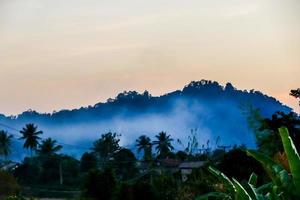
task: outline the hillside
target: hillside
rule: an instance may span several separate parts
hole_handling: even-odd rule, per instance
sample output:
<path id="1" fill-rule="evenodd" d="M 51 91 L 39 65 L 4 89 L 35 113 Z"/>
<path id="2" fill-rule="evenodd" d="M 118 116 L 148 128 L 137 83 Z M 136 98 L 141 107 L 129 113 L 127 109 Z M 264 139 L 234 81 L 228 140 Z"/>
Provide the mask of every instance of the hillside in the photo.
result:
<path id="1" fill-rule="evenodd" d="M 99 137 L 101 133 L 108 131 L 112 131 L 122 134 L 121 141 L 123 145 L 131 146 L 139 135 L 146 134 L 151 137 L 160 131 L 166 131 L 176 139 L 178 138 L 185 141 L 191 129 L 197 129 L 197 131 L 201 144 L 206 144 L 209 139 L 212 146 L 219 135 L 222 144 L 244 144 L 254 147 L 254 142 L 253 135 L 248 127 L 245 112 L 250 105 L 260 109 L 262 115 L 268 117 L 276 111 L 290 112 L 292 110 L 278 101 L 274 98 L 257 91 L 252 90 L 248 91 L 236 89 L 229 83 L 222 87 L 218 82 L 203 80 L 197 82 L 193 81 L 182 89 L 159 96 L 153 96 L 146 91 L 140 95 L 137 91 L 124 92 L 119 94 L 113 99 L 109 99 L 103 103 L 98 103 L 93 106 L 84 107 L 72 110 L 63 110 L 53 113 L 40 113 L 30 110 L 16 116 L 9 117 L 2 115 L 0 117 L 0 123 L 19 129 L 27 123 L 36 123 L 44 132 L 44 137 L 52 137 L 60 141 L 65 143 L 83 146 L 88 148 L 93 140 Z M 66 145 L 63 150 L 68 153 L 78 154 L 80 150 Z M 11 132 L 12 130 L 6 129 Z"/>

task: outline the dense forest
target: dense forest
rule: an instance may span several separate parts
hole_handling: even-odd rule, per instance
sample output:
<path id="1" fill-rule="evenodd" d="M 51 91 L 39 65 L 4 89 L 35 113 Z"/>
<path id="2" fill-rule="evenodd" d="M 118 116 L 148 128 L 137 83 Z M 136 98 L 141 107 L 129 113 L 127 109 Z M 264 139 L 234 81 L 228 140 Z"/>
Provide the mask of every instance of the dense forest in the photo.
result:
<path id="1" fill-rule="evenodd" d="M 43 197 L 52 198 L 87 199 L 115 200 L 120 199 L 164 199 L 168 200 L 217 199 L 246 199 L 250 200 L 269 199 L 300 199 L 300 160 L 298 152 L 300 152 L 300 122 L 299 115 L 295 113 L 275 112 L 271 117 L 264 117 L 258 109 L 252 107 L 247 116 L 247 120 L 254 136 L 256 144 L 256 149 L 252 150 L 243 145 L 228 146 L 220 144 L 218 137 L 215 148 L 210 147 L 210 141 L 199 141 L 197 137 L 198 132 L 194 128 L 187 136 L 187 142 L 176 140 L 171 134 L 163 131 L 156 133 L 154 139 L 146 135 L 141 135 L 132 141 L 137 152 L 120 144 L 120 134 L 113 132 L 107 132 L 91 143 L 91 148 L 85 149 L 79 159 L 61 152 L 64 147 L 71 144 L 62 143 L 50 137 L 45 137 L 43 132 L 37 124 L 30 123 L 26 124 L 18 131 L 19 137 L 9 129 L 14 129 L 8 125 L 0 131 L 0 153 L 2 157 L 0 176 L 0 198 L 9 199 L 18 199 Z M 14 162 L 10 159 L 10 155 L 14 150 L 12 143 L 14 139 L 19 140 L 28 154 L 21 162 Z M 300 99 L 300 89 L 290 91 L 290 95 Z M 174 147 L 176 143 L 182 145 L 182 150 L 176 150 Z M 73 146 L 77 148 L 85 148 L 80 146 Z M 143 155 L 137 158 L 138 153 Z"/>
<path id="2" fill-rule="evenodd" d="M 133 141 L 143 133 L 153 139 L 158 132 L 163 131 L 170 133 L 175 140 L 180 139 L 183 143 L 188 143 L 187 136 L 191 129 L 197 129 L 201 141 L 201 145 L 206 145 L 207 140 L 211 140 L 211 145 L 216 143 L 217 139 L 224 145 L 244 145 L 255 148 L 255 139 L 249 126 L 247 118 L 250 112 L 254 109 L 259 109 L 261 117 L 270 117 L 277 111 L 287 113 L 292 112 L 290 108 L 282 104 L 274 98 L 254 90 L 238 90 L 232 84 L 228 83 L 224 86 L 214 81 L 204 80 L 200 81 L 194 81 L 183 87 L 183 89 L 168 93 L 164 95 L 156 97 L 146 91 L 141 94 L 135 91 L 125 92 L 118 94 L 114 99 L 109 99 L 104 103 L 98 103 L 93 106 L 84 107 L 72 110 L 63 110 L 51 113 L 40 113 L 30 110 L 16 116 L 0 116 L 0 123 L 11 127 L 19 131 L 25 124 L 32 123 L 37 124 L 44 132 L 44 137 L 49 137 L 57 139 L 61 142 L 90 148 L 93 141 L 97 139 L 102 133 L 109 132 L 117 132 L 120 136 L 121 144 L 135 151 L 135 147 Z M 10 157 L 21 160 L 27 155 L 21 147 L 21 141 L 14 141 L 14 151 Z M 62 149 L 63 153 L 75 155 L 78 159 L 83 151 L 69 145 Z M 175 143 L 174 146 L 177 149 L 182 149 L 182 145 Z M 14 132 L 16 130 L 8 129 Z"/>

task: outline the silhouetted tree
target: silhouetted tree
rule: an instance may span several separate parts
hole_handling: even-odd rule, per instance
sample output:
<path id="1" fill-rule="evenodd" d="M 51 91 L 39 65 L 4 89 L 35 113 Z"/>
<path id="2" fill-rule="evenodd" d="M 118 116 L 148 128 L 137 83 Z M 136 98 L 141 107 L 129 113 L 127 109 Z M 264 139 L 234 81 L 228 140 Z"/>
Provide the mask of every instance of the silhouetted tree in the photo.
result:
<path id="1" fill-rule="evenodd" d="M 33 124 L 26 124 L 26 125 L 20 132 L 22 135 L 23 136 L 19 139 L 25 140 L 23 147 L 27 149 L 30 149 L 31 155 L 32 157 L 32 152 L 37 149 L 39 142 L 40 138 L 41 139 L 38 135 L 40 135 L 44 132 L 40 131 L 38 131 L 38 127 Z"/>
<path id="2" fill-rule="evenodd" d="M 114 153 L 120 149 L 119 143 L 120 139 L 118 139 L 118 135 L 115 133 L 109 132 L 105 134 L 102 134 L 100 139 L 96 140 L 93 144 L 92 150 L 98 155 L 101 160 L 102 161 L 106 162 L 107 161 L 112 157 Z"/>
<path id="3" fill-rule="evenodd" d="M 111 169 L 105 169 L 103 172 L 98 170 L 93 170 L 89 172 L 85 179 L 82 190 L 82 196 L 89 199 L 102 200 L 110 200 L 113 198 L 114 192 L 116 188 L 117 182 L 115 177 Z"/>
<path id="4" fill-rule="evenodd" d="M 147 200 L 153 200 L 155 199 L 154 194 L 153 187 L 148 183 L 140 181 L 135 182 L 137 183 L 132 184 L 124 182 L 125 183 L 121 183 L 117 190 L 115 198 L 115 200 L 142 200 L 140 199 Z"/>
<path id="5" fill-rule="evenodd" d="M 178 187 L 175 177 L 168 173 L 162 173 L 161 175 L 153 178 L 153 183 L 152 183 L 156 198 L 154 199 L 167 200 L 174 200 L 177 194 Z"/>
<path id="6" fill-rule="evenodd" d="M 276 113 L 272 115 L 271 119 L 267 118 L 263 119 L 259 130 L 261 131 L 257 138 L 257 144 L 259 149 L 264 152 L 271 156 L 274 156 L 274 154 L 280 151 L 283 152 L 283 148 L 281 140 L 277 129 L 283 126 L 287 127 L 290 133 L 290 135 L 298 151 L 300 150 L 300 120 L 296 114 L 291 112 L 292 113 L 286 114 L 282 112 L 276 112 Z"/>
<path id="7" fill-rule="evenodd" d="M 6 161 L 8 155 L 10 154 L 11 150 L 11 144 L 13 136 L 8 134 L 6 131 L 1 130 L 0 133 L 0 155 L 3 155 Z"/>
<path id="8" fill-rule="evenodd" d="M 218 169 L 219 169 L 225 174 L 230 177 L 234 177 L 236 179 L 240 181 L 244 180 L 248 180 L 249 176 L 254 172 L 255 173 L 260 177 L 260 181 L 265 178 L 264 175 L 264 170 L 260 163 L 251 157 L 247 156 L 246 152 L 241 148 L 235 148 L 226 153 L 225 154 L 218 164 Z"/>
<path id="9" fill-rule="evenodd" d="M 87 152 L 82 155 L 80 163 L 81 163 L 80 167 L 82 172 L 87 172 L 92 169 L 96 169 L 97 165 L 97 159 L 95 155 L 95 153 L 91 153 Z"/>
<path id="10" fill-rule="evenodd" d="M 42 143 L 40 144 L 38 150 L 37 148 L 37 153 L 40 155 L 50 155 L 54 154 L 62 149 L 62 146 L 61 145 L 57 145 L 57 141 L 50 138 L 46 138 L 48 139 L 42 140 Z"/>
<path id="11" fill-rule="evenodd" d="M 10 199 L 5 197 L 9 196 L 18 195 L 20 194 L 21 188 L 18 184 L 16 179 L 10 173 L 2 171 L 0 171 L 0 199 Z"/>
<path id="12" fill-rule="evenodd" d="M 151 139 L 148 137 L 144 135 L 140 136 L 136 141 L 136 145 L 138 153 L 139 153 L 143 150 L 144 153 L 143 158 L 144 161 L 150 161 L 152 158 L 152 146 Z"/>
<path id="13" fill-rule="evenodd" d="M 290 91 L 290 95 L 296 98 L 296 99 L 300 99 L 300 88 L 293 90 Z M 299 107 L 300 105 L 300 100 L 299 102 Z"/>
<path id="14" fill-rule="evenodd" d="M 132 178 L 137 174 L 137 170 L 136 163 L 137 159 L 136 159 L 134 154 L 131 150 L 124 148 L 122 148 L 114 154 L 114 166 L 116 170 L 116 172 L 118 176 L 122 180 L 126 180 Z"/>
<path id="15" fill-rule="evenodd" d="M 168 136 L 166 132 L 160 132 L 159 134 L 155 136 L 157 140 L 153 142 L 153 146 L 154 144 L 156 147 L 157 152 L 160 158 L 165 158 L 169 152 L 171 152 L 174 148 L 171 143 L 173 140 L 169 134 Z"/>

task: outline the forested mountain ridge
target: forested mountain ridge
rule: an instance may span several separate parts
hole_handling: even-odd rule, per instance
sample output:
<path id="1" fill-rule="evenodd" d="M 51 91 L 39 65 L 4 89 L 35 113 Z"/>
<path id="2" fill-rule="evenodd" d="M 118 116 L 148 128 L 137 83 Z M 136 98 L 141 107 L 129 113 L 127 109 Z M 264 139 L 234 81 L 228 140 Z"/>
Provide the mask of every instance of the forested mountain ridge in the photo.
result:
<path id="1" fill-rule="evenodd" d="M 136 113 L 148 111 L 168 111 L 169 107 L 166 107 L 175 99 L 187 99 L 191 98 L 197 100 L 201 100 L 209 102 L 212 101 L 216 101 L 229 100 L 238 104 L 251 104 L 255 107 L 260 109 L 263 114 L 267 115 L 272 114 L 274 110 L 280 110 L 286 112 L 292 111 L 291 109 L 284 105 L 274 98 L 266 95 L 259 91 L 251 90 L 239 90 L 233 87 L 232 83 L 227 83 L 225 87 L 221 86 L 218 82 L 206 80 L 202 80 L 200 81 L 193 81 L 187 85 L 181 90 L 179 90 L 156 97 L 152 96 L 147 90 L 142 94 L 135 91 L 125 91 L 117 95 L 114 99 L 110 98 L 104 103 L 98 103 L 93 106 L 83 107 L 71 110 L 61 110 L 57 112 L 49 113 L 41 113 L 31 110 L 26 111 L 16 116 L 11 116 L 7 117 L 3 115 L 0 115 L 0 120 L 15 120 L 26 121 L 30 119 L 37 120 L 44 120 L 51 119 L 51 121 L 60 122 L 65 122 L 75 120 L 82 120 L 82 115 L 96 119 L 109 117 L 115 114 L 120 114 L 120 107 L 122 111 L 129 110 Z M 75 117 L 80 114 L 79 118 Z"/>
<path id="2" fill-rule="evenodd" d="M 220 136 L 223 144 L 244 144 L 252 146 L 254 145 L 253 135 L 249 129 L 244 111 L 250 106 L 254 108 L 258 108 L 263 116 L 268 117 L 277 111 L 290 112 L 290 108 L 284 105 L 274 98 L 254 90 L 247 91 L 234 88 L 232 84 L 227 83 L 225 87 L 214 81 L 203 80 L 191 82 L 182 89 L 159 96 L 153 96 L 147 91 L 141 94 L 135 91 L 124 92 L 119 94 L 113 99 L 109 99 L 104 103 L 98 103 L 93 106 L 83 107 L 78 109 L 68 110 L 63 110 L 51 113 L 40 113 L 30 110 L 16 116 L 9 117 L 2 115 L 0 117 L 0 123 L 6 124 L 20 130 L 27 123 L 35 123 L 44 131 L 44 135 L 53 137 L 61 141 L 76 144 L 85 144 L 99 137 L 100 134 L 109 131 L 117 132 L 122 135 L 121 142 L 125 145 L 132 145 L 139 134 L 146 134 L 151 137 L 161 131 L 166 131 L 174 137 L 184 140 L 191 129 L 197 129 L 199 133 L 199 139 L 205 143 L 209 139 L 212 144 L 216 137 Z"/>

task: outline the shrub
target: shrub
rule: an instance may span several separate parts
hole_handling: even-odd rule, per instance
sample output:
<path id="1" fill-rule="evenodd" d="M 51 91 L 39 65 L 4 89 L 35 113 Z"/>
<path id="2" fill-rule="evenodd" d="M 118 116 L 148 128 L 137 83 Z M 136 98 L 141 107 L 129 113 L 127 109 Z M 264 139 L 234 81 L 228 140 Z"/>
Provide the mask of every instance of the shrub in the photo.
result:
<path id="1" fill-rule="evenodd" d="M 20 187 L 17 182 L 15 178 L 10 174 L 6 172 L 0 171 L 0 200 L 2 196 L 3 197 L 4 197 L 12 195 L 18 195 L 20 192 Z"/>
<path id="2" fill-rule="evenodd" d="M 111 200 L 113 196 L 116 186 L 116 180 L 113 172 L 109 169 L 105 169 L 104 171 L 97 170 L 93 170 L 88 173 L 85 179 L 85 181 L 82 190 L 82 197 L 90 199 L 92 199 Z"/>

